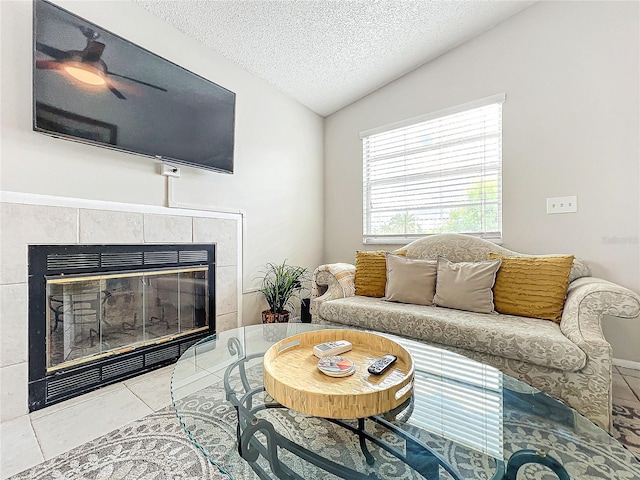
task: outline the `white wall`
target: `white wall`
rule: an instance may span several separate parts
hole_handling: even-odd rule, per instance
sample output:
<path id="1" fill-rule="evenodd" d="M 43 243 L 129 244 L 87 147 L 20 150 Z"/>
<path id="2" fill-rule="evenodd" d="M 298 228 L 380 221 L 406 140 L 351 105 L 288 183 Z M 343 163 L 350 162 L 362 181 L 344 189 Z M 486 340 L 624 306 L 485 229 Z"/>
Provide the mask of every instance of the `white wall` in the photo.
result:
<path id="1" fill-rule="evenodd" d="M 325 262 L 353 261 L 355 249 L 364 249 L 361 233 L 362 199 L 361 131 L 505 91 L 507 97 L 503 111 L 503 227 L 504 247 L 526 253 L 571 253 L 588 261 L 595 276 L 612 280 L 640 293 L 640 147 L 639 4 L 635 2 L 540 2 L 430 63 L 327 118 L 325 125 Z M 615 357 L 640 363 L 640 320 L 605 319 L 605 335 L 613 343 Z M 578 196 L 578 214 L 546 215 L 546 198 L 567 195 Z"/>
<path id="2" fill-rule="evenodd" d="M 323 211 L 323 119 L 221 56 L 212 52 L 132 2 L 115 1 L 58 1 L 54 3 L 92 22 L 236 93 L 236 122 L 235 175 L 229 175 L 182 167 L 182 176 L 174 181 L 173 195 L 176 202 L 194 207 L 245 211 L 244 260 L 244 289 L 251 289 L 265 262 L 285 260 L 312 268 L 321 263 L 323 225 L 314 218 Z M 1 190 L 161 206 L 167 204 L 167 179 L 158 173 L 159 165 L 152 159 L 51 138 L 32 131 L 32 2 L 2 0 L 1 5 L 1 153 L 0 182 Z M 259 323 L 259 311 L 264 305 L 257 294 L 244 295 L 244 323 Z"/>

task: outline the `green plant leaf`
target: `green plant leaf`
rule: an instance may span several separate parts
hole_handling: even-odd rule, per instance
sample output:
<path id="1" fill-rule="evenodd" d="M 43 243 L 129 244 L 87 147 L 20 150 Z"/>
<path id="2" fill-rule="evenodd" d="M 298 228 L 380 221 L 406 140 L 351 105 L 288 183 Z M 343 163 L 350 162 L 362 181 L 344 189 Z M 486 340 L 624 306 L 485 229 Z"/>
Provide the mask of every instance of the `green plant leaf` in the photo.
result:
<path id="1" fill-rule="evenodd" d="M 308 270 L 304 267 L 287 265 L 286 260 L 281 264 L 267 263 L 263 275 L 260 290 L 264 296 L 268 304 L 271 311 L 275 313 L 283 313 L 288 307 L 293 308 L 292 298 L 301 294 L 305 289 L 305 284 L 309 279 Z"/>

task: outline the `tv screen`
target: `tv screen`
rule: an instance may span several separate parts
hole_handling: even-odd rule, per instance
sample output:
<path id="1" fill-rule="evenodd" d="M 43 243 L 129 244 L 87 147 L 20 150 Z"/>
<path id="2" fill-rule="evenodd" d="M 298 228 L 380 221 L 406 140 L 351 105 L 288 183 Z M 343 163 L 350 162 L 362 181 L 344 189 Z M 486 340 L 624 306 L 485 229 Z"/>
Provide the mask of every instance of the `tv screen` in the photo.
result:
<path id="1" fill-rule="evenodd" d="M 36 0 L 34 4 L 34 130 L 55 136 L 165 160 L 176 163 L 232 173 L 234 165 L 235 94 L 230 91 L 44 0 Z"/>

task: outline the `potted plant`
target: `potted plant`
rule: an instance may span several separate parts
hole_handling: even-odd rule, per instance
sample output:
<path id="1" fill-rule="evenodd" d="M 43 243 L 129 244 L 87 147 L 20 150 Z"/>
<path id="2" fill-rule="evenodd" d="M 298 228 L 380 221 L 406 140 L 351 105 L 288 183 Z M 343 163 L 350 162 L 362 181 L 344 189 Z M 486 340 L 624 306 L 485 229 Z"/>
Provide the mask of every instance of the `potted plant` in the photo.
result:
<path id="1" fill-rule="evenodd" d="M 285 261 L 281 264 L 267 263 L 260 289 L 266 300 L 270 309 L 262 311 L 262 323 L 284 323 L 289 321 L 290 311 L 286 308 L 295 308 L 291 298 L 297 297 L 305 288 L 305 284 L 308 280 L 308 270 L 304 267 L 289 265 Z"/>

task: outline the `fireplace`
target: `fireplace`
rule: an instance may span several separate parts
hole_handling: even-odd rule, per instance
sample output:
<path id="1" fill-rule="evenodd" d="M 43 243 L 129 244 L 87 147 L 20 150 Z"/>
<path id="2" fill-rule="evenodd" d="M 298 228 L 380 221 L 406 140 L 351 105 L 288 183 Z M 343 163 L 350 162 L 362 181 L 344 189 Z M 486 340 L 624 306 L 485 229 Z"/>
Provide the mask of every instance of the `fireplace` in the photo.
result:
<path id="1" fill-rule="evenodd" d="M 95 389 L 172 363 L 192 344 L 215 331 L 215 246 L 211 244 L 146 245 L 30 245 L 29 250 L 29 410 L 33 411 Z"/>

